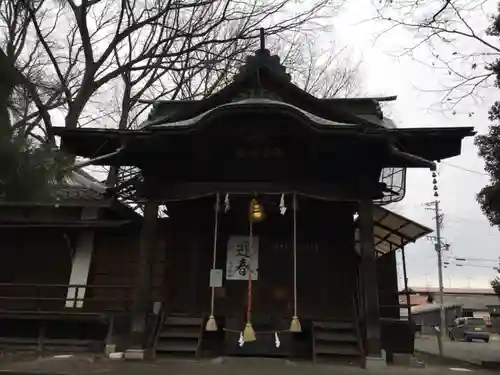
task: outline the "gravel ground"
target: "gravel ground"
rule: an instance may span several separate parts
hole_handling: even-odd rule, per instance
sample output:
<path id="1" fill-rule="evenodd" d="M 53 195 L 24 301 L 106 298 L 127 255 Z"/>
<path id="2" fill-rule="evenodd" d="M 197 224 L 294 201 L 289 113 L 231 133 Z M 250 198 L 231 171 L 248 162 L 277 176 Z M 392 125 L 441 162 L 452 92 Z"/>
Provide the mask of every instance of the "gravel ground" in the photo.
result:
<path id="1" fill-rule="evenodd" d="M 409 369 L 401 367 L 389 367 L 385 369 L 373 370 L 364 370 L 357 367 L 336 365 L 319 364 L 315 365 L 309 362 L 293 362 L 277 359 L 249 358 L 236 358 L 196 361 L 192 360 L 160 359 L 154 361 L 136 362 L 116 360 L 110 360 L 105 358 L 86 355 L 75 355 L 68 358 L 59 358 L 49 357 L 36 359 L 27 357 L 20 357 L 0 360 L 0 373 L 11 372 L 27 374 L 31 373 L 44 374 L 61 374 L 76 375 L 105 373 L 111 375 L 163 375 L 167 373 L 171 375 L 272 375 L 328 375 L 383 374 L 409 374 L 432 375 L 447 375 L 465 371 L 447 366 L 428 366 L 423 369 Z M 467 372 L 473 372 L 479 375 L 490 375 L 499 373 L 475 368 L 470 368 Z"/>
<path id="2" fill-rule="evenodd" d="M 493 340 L 488 343 L 480 342 L 472 342 L 450 341 L 446 340 L 444 343 L 444 355 L 447 357 L 480 365 L 484 362 L 500 362 L 500 341 Z M 436 337 L 426 337 L 424 338 L 415 338 L 415 349 L 419 351 L 435 355 L 439 354 Z"/>

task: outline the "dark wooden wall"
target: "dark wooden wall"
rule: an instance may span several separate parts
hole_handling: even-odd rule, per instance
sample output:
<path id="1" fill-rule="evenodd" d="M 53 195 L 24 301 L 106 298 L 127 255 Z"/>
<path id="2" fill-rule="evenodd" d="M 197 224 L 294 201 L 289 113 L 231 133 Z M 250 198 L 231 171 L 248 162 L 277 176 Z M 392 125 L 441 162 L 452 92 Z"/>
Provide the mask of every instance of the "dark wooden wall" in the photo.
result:
<path id="1" fill-rule="evenodd" d="M 301 199 L 299 203 L 298 220 L 298 257 L 297 276 L 299 315 L 311 317 L 329 317 L 352 318 L 352 299 L 356 286 L 356 260 L 353 248 L 353 224 L 352 207 L 347 204 Z M 179 313 L 195 313 L 208 312 L 210 303 L 209 272 L 212 266 L 214 218 L 214 197 L 169 205 L 172 227 L 171 271 L 166 279 L 170 295 L 168 303 L 169 311 Z M 293 227 L 291 202 L 287 202 L 289 210 L 284 217 L 278 211 L 279 197 L 270 198 L 264 196 L 259 198 L 264 205 L 267 218 L 262 222 L 254 225 L 254 235 L 259 236 L 259 279 L 253 283 L 253 311 L 257 313 L 293 316 Z M 216 268 L 226 269 L 226 245 L 230 235 L 249 235 L 248 212 L 249 197 L 232 198 L 229 212 L 220 215 Z M 247 281 L 224 279 L 224 286 L 216 290 L 216 313 L 222 315 L 244 315 L 247 304 Z"/>
<path id="2" fill-rule="evenodd" d="M 400 315 L 399 305 L 398 284 L 398 280 L 396 258 L 396 252 L 390 252 L 378 258 L 378 274 L 379 292 L 380 314 L 382 318 L 392 318 L 399 319 Z"/>
<path id="3" fill-rule="evenodd" d="M 74 233 L 60 229 L 42 228 L 29 228 L 25 229 L 16 229 L 0 230 L 0 238 L 2 254 L 0 265 L 0 283 L 39 284 L 68 284 L 71 268 L 71 258 L 72 254 L 71 243 Z M 34 286 L 0 286 L 0 305 L 2 309 L 34 309 L 38 308 L 51 309 L 59 309 L 64 307 L 64 301 L 67 291 L 67 287 L 38 287 Z M 59 300 L 35 300 L 34 297 L 59 298 Z M 6 297 L 25 297 L 26 299 L 10 300 Z"/>
<path id="4" fill-rule="evenodd" d="M 94 250 L 87 284 L 96 286 L 88 289 L 86 295 L 85 308 L 93 310 L 115 310 L 130 309 L 132 305 L 133 289 L 139 271 L 137 262 L 139 251 L 140 227 L 121 227 L 123 228 L 101 230 L 96 233 L 94 243 Z M 166 242 L 168 230 L 163 230 L 165 223 L 159 222 L 158 238 L 152 260 L 151 301 L 161 301 L 165 298 L 163 285 L 165 270 Z"/>
<path id="5" fill-rule="evenodd" d="M 347 203 L 331 202 L 300 198 L 298 202 L 297 223 L 298 234 L 297 267 L 298 311 L 300 317 L 321 318 L 326 317 L 349 318 L 353 316 L 353 296 L 357 288 L 357 259 L 354 249 L 353 206 Z M 168 313 L 208 313 L 210 308 L 209 272 L 212 267 L 214 228 L 214 196 L 168 204 L 170 219 L 160 219 L 152 264 L 151 301 L 165 301 Z M 267 216 L 265 221 L 254 225 L 254 233 L 260 239 L 259 260 L 259 280 L 253 283 L 253 310 L 258 313 L 290 317 L 293 313 L 293 216 L 291 198 L 287 196 L 288 212 L 283 216 L 279 214 L 279 196 L 260 196 L 259 200 L 264 204 Z M 32 229 L 0 231 L 4 256 L 0 266 L 0 282 L 61 284 L 68 285 L 71 271 L 71 253 L 79 230 Z M 94 248 L 83 310 L 99 311 L 127 309 L 131 307 L 132 292 L 138 272 L 137 259 L 139 251 L 140 225 L 129 225 L 121 228 L 96 230 Z M 248 235 L 248 209 L 249 197 L 232 197 L 230 211 L 220 215 L 216 268 L 226 270 L 226 242 L 231 235 Z M 224 280 L 224 287 L 216 289 L 216 314 L 243 316 L 247 305 L 247 282 Z M 379 258 L 379 287 L 381 291 L 381 305 L 398 304 L 396 264 L 392 254 Z M 40 291 L 45 296 L 56 296 L 62 300 L 53 303 L 54 307 L 63 308 L 67 287 Z M 0 295 L 24 293 L 34 295 L 35 291 L 2 288 Z M 390 290 L 391 297 L 387 299 L 385 292 Z"/>

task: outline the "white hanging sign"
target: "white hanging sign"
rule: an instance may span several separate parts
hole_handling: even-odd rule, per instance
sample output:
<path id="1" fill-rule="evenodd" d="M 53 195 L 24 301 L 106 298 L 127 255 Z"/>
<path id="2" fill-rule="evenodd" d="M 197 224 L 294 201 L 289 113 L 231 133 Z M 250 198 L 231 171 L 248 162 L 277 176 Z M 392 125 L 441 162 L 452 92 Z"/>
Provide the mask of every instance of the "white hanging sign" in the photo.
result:
<path id="1" fill-rule="evenodd" d="M 208 286 L 216 288 L 218 287 L 222 287 L 223 274 L 223 270 L 221 269 L 211 269 L 210 272 L 210 281 L 209 279 L 210 285 Z"/>
<path id="2" fill-rule="evenodd" d="M 251 272 L 251 280 L 258 280 L 258 260 L 259 238 L 255 236 L 253 238 L 252 250 L 250 249 L 249 236 L 230 236 L 228 241 L 227 248 L 226 280 L 248 280 L 248 272 Z"/>

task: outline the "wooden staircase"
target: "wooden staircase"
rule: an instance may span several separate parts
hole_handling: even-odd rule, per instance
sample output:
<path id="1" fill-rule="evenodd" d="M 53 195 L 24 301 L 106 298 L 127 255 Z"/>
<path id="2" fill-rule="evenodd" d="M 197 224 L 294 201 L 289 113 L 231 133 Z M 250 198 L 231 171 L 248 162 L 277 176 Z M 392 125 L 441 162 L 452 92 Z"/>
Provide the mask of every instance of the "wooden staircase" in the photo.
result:
<path id="1" fill-rule="evenodd" d="M 363 357 L 357 328 L 355 323 L 347 321 L 323 320 L 325 321 L 312 321 L 312 335 L 313 361 L 322 360 L 329 360 L 355 362 L 363 361 Z"/>
<path id="2" fill-rule="evenodd" d="M 154 348 L 157 356 L 168 355 L 191 356 L 197 358 L 200 352 L 204 329 L 204 320 L 203 316 L 195 316 L 171 315 L 165 317 L 160 325 Z"/>

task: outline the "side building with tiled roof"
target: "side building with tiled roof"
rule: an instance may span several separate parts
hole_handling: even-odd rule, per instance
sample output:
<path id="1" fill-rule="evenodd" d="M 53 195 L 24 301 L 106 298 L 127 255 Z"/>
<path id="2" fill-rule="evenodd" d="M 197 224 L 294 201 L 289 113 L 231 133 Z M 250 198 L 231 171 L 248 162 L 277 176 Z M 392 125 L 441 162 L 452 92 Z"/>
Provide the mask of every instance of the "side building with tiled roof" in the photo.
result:
<path id="1" fill-rule="evenodd" d="M 65 307 L 92 308 L 92 303 L 83 301 L 106 296 L 119 300 L 128 300 L 131 290 L 125 286 L 131 283 L 135 270 L 134 265 L 141 223 L 140 216 L 130 208 L 106 194 L 106 187 L 90 175 L 80 172 L 73 172 L 66 184 L 53 188 L 52 199 L 41 202 L 0 202 L 0 238 L 2 245 L 3 259 L 0 263 L 0 309 L 13 310 L 18 305 L 19 310 L 38 309 L 39 305 L 46 309 L 57 311 Z M 115 264 L 103 270 L 91 270 L 91 264 Z M 101 289 L 67 287 L 70 285 L 104 285 Z M 106 284 L 121 286 L 111 291 Z M 107 257 L 95 262 L 96 257 Z M 21 301 L 20 296 L 28 298 Z M 101 308 L 105 304 L 101 301 Z"/>

